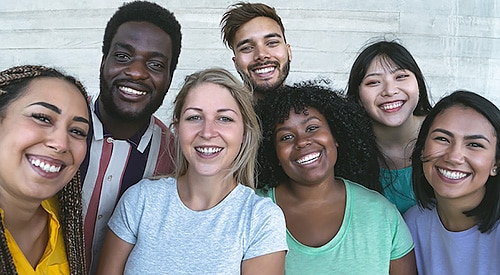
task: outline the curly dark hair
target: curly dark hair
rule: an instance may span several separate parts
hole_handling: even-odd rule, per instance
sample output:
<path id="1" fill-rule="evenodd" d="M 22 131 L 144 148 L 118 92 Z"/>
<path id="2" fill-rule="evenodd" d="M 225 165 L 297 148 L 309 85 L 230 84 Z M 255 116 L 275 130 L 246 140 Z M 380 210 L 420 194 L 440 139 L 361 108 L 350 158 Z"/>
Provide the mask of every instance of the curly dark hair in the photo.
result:
<path id="1" fill-rule="evenodd" d="M 258 188 L 266 189 L 278 186 L 279 182 L 286 181 L 288 177 L 279 164 L 275 149 L 275 126 L 288 119 L 290 111 L 293 108 L 297 114 L 304 112 L 309 108 L 314 108 L 324 115 L 331 131 L 338 144 L 337 161 L 335 167 L 335 175 L 357 182 L 368 188 L 381 192 L 382 188 L 379 179 L 379 166 L 377 161 L 378 151 L 372 129 L 370 120 L 358 104 L 347 100 L 340 91 L 333 90 L 325 85 L 321 85 L 319 80 L 314 82 L 309 81 L 296 84 L 292 86 L 284 86 L 278 89 L 276 93 L 270 93 L 262 100 L 257 102 L 256 111 L 262 122 L 263 139 L 258 154 Z"/>
<path id="2" fill-rule="evenodd" d="M 179 23 L 172 12 L 154 3 L 146 1 L 134 1 L 125 4 L 118 9 L 108 22 L 105 31 L 103 41 L 102 52 L 105 57 L 108 55 L 113 37 L 114 37 L 118 29 L 122 24 L 133 21 L 140 22 L 148 22 L 158 27 L 170 36 L 172 43 L 172 59 L 170 67 L 170 73 L 172 77 L 178 63 L 178 59 L 181 49 L 181 42 L 182 36 L 181 31 L 181 27 Z"/>

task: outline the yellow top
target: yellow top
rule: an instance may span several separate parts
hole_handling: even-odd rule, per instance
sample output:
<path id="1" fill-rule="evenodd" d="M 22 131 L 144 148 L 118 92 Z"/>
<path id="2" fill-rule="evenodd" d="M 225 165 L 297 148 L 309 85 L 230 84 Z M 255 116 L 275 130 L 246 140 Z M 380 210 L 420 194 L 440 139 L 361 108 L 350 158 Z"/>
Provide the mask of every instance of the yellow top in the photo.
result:
<path id="1" fill-rule="evenodd" d="M 70 274 L 68 261 L 65 249 L 64 240 L 58 219 L 59 205 L 58 207 L 57 195 L 52 198 L 44 201 L 40 204 L 49 215 L 49 240 L 45 249 L 44 253 L 35 270 L 33 268 L 26 258 L 9 231 L 5 227 L 5 234 L 8 246 L 12 256 L 15 265 L 17 269 L 18 274 L 29 275 L 62 274 Z M 0 209 L 1 216 L 3 220 L 3 209 Z"/>

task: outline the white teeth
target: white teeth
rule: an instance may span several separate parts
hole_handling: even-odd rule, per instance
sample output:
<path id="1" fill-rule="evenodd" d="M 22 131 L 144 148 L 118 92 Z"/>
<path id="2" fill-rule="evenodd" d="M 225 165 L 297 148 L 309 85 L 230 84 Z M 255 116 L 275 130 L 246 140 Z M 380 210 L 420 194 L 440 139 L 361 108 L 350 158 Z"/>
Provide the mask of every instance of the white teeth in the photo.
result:
<path id="1" fill-rule="evenodd" d="M 459 172 L 446 170 L 441 168 L 438 168 L 439 173 L 440 173 L 445 177 L 451 179 L 461 179 L 466 177 L 468 175 L 465 173 Z"/>
<path id="2" fill-rule="evenodd" d="M 127 87 L 121 86 L 120 89 L 122 91 L 125 93 L 131 94 L 134 95 L 145 95 L 146 93 L 147 92 L 141 91 L 140 91 L 133 89 L 129 87 Z"/>
<path id="3" fill-rule="evenodd" d="M 40 168 L 46 172 L 55 173 L 55 172 L 59 172 L 61 168 L 61 166 L 57 166 L 48 164 L 48 163 L 46 164 L 38 159 L 34 160 L 30 160 L 32 165 Z"/>
<path id="4" fill-rule="evenodd" d="M 208 155 L 220 152 L 222 149 L 223 148 L 215 147 L 196 147 L 195 150 L 205 155 Z"/>
<path id="5" fill-rule="evenodd" d="M 265 68 L 257 69 L 256 68 L 255 73 L 259 74 L 263 74 L 271 72 L 275 70 L 275 68 L 273 67 L 267 67 Z"/>
<path id="6" fill-rule="evenodd" d="M 320 154 L 320 153 L 316 152 L 318 153 L 314 153 L 307 155 L 300 159 L 296 160 L 297 163 L 302 164 L 308 164 L 313 162 L 319 158 Z"/>
<path id="7" fill-rule="evenodd" d="M 399 102 L 395 102 L 387 104 L 381 105 L 381 107 L 380 108 L 384 110 L 388 110 L 397 108 L 403 105 L 403 102 L 401 101 L 397 101 Z"/>

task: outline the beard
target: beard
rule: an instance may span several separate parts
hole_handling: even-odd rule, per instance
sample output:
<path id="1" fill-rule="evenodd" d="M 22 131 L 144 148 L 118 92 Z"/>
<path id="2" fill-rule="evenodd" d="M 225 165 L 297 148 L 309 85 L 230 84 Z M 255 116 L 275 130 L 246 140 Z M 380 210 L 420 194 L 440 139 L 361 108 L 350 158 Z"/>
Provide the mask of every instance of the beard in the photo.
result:
<path id="1" fill-rule="evenodd" d="M 290 60 L 288 60 L 282 65 L 284 66 L 279 66 L 279 64 L 276 64 L 279 71 L 279 75 L 277 81 L 273 83 L 267 83 L 259 84 L 254 81 L 250 76 L 250 75 L 241 70 L 237 68 L 237 71 L 245 83 L 252 88 L 254 93 L 262 96 L 270 92 L 274 92 L 278 88 L 282 86 L 286 79 L 289 73 L 290 67 Z M 250 71 L 250 69 L 247 70 Z"/>
<path id="2" fill-rule="evenodd" d="M 101 71 L 100 76 L 100 92 L 99 97 L 101 102 L 105 109 L 106 114 L 115 119 L 124 121 L 137 122 L 149 120 L 156 110 L 162 105 L 163 101 L 159 99 L 156 103 L 154 99 L 149 101 L 145 107 L 139 112 L 134 112 L 122 110 L 115 102 L 112 95 L 112 87 L 117 85 L 108 86 Z"/>

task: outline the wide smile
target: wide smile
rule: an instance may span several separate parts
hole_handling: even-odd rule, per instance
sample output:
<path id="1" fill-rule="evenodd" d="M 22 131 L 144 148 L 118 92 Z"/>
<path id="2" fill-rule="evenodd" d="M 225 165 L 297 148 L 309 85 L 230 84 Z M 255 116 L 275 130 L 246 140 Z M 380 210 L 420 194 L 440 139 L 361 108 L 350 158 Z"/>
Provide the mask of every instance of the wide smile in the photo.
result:
<path id="1" fill-rule="evenodd" d="M 28 159 L 32 166 L 36 168 L 41 170 L 46 173 L 57 173 L 61 171 L 65 166 L 65 164 L 61 162 L 57 161 L 51 161 L 46 159 L 38 158 L 34 156 L 29 156 Z"/>
<path id="2" fill-rule="evenodd" d="M 396 101 L 384 103 L 378 106 L 380 109 L 386 112 L 394 112 L 400 110 L 403 105 L 404 105 L 405 101 L 401 100 L 397 101 Z"/>
<path id="3" fill-rule="evenodd" d="M 300 165 L 307 165 L 312 163 L 316 161 L 320 158 L 321 154 L 320 152 L 316 152 L 312 153 L 302 156 L 296 160 L 294 161 Z"/>
<path id="4" fill-rule="evenodd" d="M 447 179 L 454 180 L 461 180 L 469 176 L 472 173 L 467 173 L 459 171 L 455 171 L 446 169 L 445 168 L 437 167 L 437 170 L 439 174 L 443 177 Z"/>
<path id="5" fill-rule="evenodd" d="M 124 86 L 118 86 L 119 91 L 126 96 L 131 97 L 140 97 L 146 95 L 147 93 L 146 91 L 138 90 L 130 87 Z"/>
<path id="6" fill-rule="evenodd" d="M 195 150 L 199 153 L 205 156 L 212 156 L 217 154 L 223 150 L 223 148 L 221 147 L 209 147 L 201 146 L 199 147 L 195 147 Z"/>

